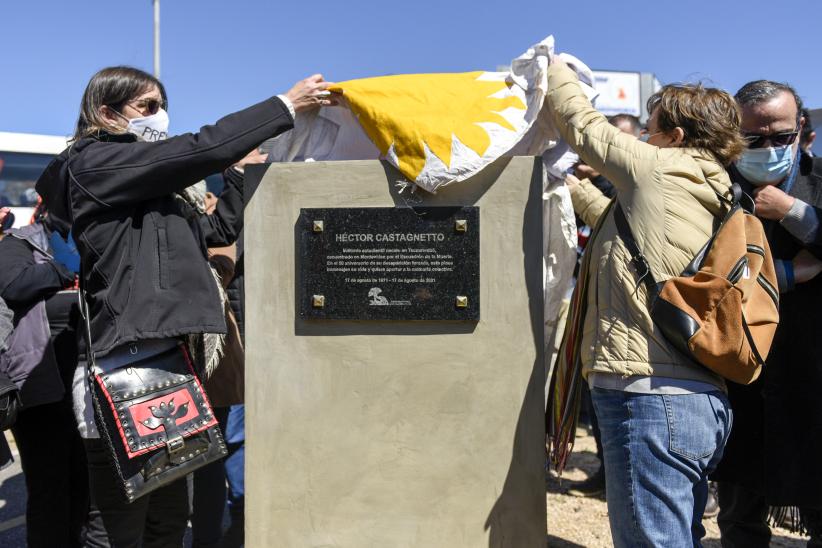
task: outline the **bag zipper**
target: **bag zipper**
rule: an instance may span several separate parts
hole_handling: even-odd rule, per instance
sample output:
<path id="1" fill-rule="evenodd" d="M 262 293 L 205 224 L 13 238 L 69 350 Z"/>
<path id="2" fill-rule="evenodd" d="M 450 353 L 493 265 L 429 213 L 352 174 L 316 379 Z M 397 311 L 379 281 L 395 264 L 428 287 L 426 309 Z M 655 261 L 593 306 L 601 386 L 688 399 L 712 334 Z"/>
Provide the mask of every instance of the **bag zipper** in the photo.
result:
<path id="1" fill-rule="evenodd" d="M 763 257 L 765 256 L 765 252 L 764 248 L 761 247 L 753 244 L 747 244 L 747 251 L 750 253 L 754 253 Z"/>
<path id="2" fill-rule="evenodd" d="M 773 286 L 761 273 L 757 277 L 757 281 L 771 298 L 778 309 L 779 303 L 779 298 L 777 290 Z"/>
<path id="3" fill-rule="evenodd" d="M 748 263 L 747 257 L 741 257 L 737 262 L 731 270 L 727 276 L 727 278 L 732 284 L 736 284 L 741 278 Z"/>

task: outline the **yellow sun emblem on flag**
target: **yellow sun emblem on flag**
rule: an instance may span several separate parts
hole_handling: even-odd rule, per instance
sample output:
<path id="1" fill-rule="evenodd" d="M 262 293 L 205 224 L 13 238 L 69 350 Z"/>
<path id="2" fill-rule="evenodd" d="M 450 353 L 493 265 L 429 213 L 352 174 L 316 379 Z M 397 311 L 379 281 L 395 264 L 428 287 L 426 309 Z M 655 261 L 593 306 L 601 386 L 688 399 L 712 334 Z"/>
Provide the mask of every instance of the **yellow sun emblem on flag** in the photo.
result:
<path id="1" fill-rule="evenodd" d="M 505 81 L 480 79 L 484 71 L 463 73 L 398 75 L 347 81 L 336 84 L 328 89 L 343 94 L 364 130 L 383 155 L 387 154 L 393 144 L 399 170 L 412 181 L 416 180 L 426 164 L 425 146 L 447 166 L 451 166 L 453 137 L 482 157 L 491 145 L 491 138 L 481 123 L 494 123 L 513 132 L 517 129 L 500 113 L 507 108 L 527 110 L 523 100 L 514 95 L 498 93 L 510 86 Z"/>

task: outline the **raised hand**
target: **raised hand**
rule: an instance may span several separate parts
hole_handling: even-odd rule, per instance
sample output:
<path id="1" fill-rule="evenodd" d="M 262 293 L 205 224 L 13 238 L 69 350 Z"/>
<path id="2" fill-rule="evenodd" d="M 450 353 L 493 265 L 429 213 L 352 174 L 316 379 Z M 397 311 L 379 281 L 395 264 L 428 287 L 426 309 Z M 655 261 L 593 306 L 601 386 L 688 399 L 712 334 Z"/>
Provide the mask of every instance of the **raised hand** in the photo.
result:
<path id="1" fill-rule="evenodd" d="M 333 83 L 324 81 L 322 74 L 315 74 L 295 84 L 285 95 L 291 102 L 296 112 L 306 111 L 318 108 L 321 106 L 332 106 L 337 104 L 337 97 L 326 89 Z"/>

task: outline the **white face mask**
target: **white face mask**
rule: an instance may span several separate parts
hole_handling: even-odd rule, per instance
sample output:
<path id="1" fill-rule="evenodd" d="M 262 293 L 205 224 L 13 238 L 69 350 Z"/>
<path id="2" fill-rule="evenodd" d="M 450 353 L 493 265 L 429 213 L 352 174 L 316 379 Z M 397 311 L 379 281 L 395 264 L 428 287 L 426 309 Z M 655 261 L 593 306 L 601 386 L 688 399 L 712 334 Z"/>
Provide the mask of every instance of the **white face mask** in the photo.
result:
<path id="1" fill-rule="evenodd" d="M 126 131 L 137 136 L 138 140 L 152 142 L 166 139 L 168 136 L 169 118 L 167 113 L 164 109 L 160 108 L 157 113 L 149 116 L 136 118 L 129 120 Z"/>

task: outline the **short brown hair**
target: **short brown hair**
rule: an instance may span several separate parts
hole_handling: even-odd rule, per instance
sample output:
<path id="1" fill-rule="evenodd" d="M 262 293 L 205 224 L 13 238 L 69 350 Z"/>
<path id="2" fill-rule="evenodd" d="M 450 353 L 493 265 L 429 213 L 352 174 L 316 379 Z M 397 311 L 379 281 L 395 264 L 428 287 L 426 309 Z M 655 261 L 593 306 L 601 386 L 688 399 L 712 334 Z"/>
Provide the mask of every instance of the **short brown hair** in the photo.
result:
<path id="1" fill-rule="evenodd" d="M 707 88 L 700 84 L 672 84 L 663 87 L 649 98 L 647 105 L 648 112 L 652 114 L 658 110 L 657 119 L 658 131 L 669 132 L 679 126 L 684 132 L 683 146 L 708 150 L 725 167 L 736 160 L 747 147 L 740 131 L 741 121 L 741 112 L 735 100 L 725 91 L 715 88 Z"/>
<path id="2" fill-rule="evenodd" d="M 102 131 L 112 132 L 100 113 L 100 108 L 105 105 L 119 112 L 127 102 L 156 86 L 159 90 L 163 100 L 163 108 L 167 110 L 167 98 L 165 88 L 157 78 L 139 69 L 126 66 L 115 66 L 102 69 L 93 76 L 89 82 L 82 97 L 79 115 L 74 135 L 74 140 Z"/>

